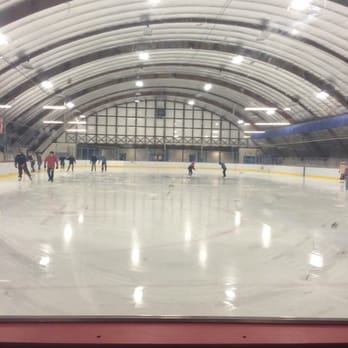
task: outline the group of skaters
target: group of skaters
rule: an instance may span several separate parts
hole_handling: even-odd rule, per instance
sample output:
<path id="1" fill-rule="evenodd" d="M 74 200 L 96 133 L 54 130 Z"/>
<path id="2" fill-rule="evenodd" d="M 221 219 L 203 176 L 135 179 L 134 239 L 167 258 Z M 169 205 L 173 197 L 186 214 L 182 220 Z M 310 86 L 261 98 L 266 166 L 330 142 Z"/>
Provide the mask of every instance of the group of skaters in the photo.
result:
<path id="1" fill-rule="evenodd" d="M 218 162 L 222 169 L 222 173 L 223 177 L 227 177 L 226 176 L 227 167 L 226 164 L 220 161 Z M 191 162 L 188 167 L 188 175 L 191 177 L 193 173 L 193 170 L 195 170 L 195 162 Z"/>
<path id="2" fill-rule="evenodd" d="M 63 155 L 58 158 L 53 151 L 50 151 L 42 162 L 42 155 L 39 153 L 36 154 L 36 162 L 33 156 L 33 153 L 29 153 L 27 156 L 19 149 L 14 161 L 15 166 L 18 170 L 18 180 L 21 181 L 22 180 L 23 172 L 32 180 L 31 173 L 35 172 L 35 162 L 38 165 L 37 170 L 40 171 L 41 169 L 42 163 L 44 163 L 44 168 L 47 169 L 48 179 L 49 183 L 54 181 L 54 170 L 60 168 L 65 170 L 65 161 L 68 160 L 68 166 L 66 171 L 69 172 L 70 170 L 74 171 L 74 165 L 76 164 L 76 160 L 74 156 L 70 155 L 67 157 Z M 102 155 L 99 157 L 99 161 L 101 164 L 101 168 L 102 172 L 107 171 L 107 162 L 106 157 Z M 91 167 L 91 171 L 96 171 L 96 164 L 98 160 L 97 155 L 92 155 L 90 159 Z M 28 168 L 27 162 L 29 162 L 31 167 L 31 172 Z"/>

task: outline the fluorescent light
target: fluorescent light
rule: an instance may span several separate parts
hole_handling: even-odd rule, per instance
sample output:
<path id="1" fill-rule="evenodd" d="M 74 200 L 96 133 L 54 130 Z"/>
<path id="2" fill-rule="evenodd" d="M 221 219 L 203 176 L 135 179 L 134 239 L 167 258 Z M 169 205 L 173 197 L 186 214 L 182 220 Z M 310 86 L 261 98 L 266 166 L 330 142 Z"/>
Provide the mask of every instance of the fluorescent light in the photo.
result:
<path id="1" fill-rule="evenodd" d="M 85 117 L 86 119 L 86 116 L 82 114 L 81 116 L 80 114 L 80 118 L 84 119 Z"/>
<path id="2" fill-rule="evenodd" d="M 140 60 L 148 60 L 149 58 L 149 53 L 147 52 L 140 52 L 138 56 Z"/>
<path id="3" fill-rule="evenodd" d="M 143 81 L 139 80 L 136 81 L 136 86 L 139 87 L 143 87 L 144 84 Z"/>
<path id="4" fill-rule="evenodd" d="M 324 100 L 328 98 L 329 96 L 329 94 L 327 92 L 323 91 L 322 91 L 318 93 L 317 92 L 316 97 L 319 99 Z"/>
<path id="5" fill-rule="evenodd" d="M 298 35 L 299 33 L 299 31 L 298 30 L 294 28 L 294 29 L 291 30 L 291 34 L 294 35 Z"/>
<path id="6" fill-rule="evenodd" d="M 276 111 L 277 109 L 278 108 L 270 107 L 247 107 L 243 109 L 246 111 L 267 111 L 272 110 Z"/>
<path id="7" fill-rule="evenodd" d="M 43 123 L 46 124 L 62 124 L 65 122 L 61 121 L 49 120 L 44 120 Z"/>
<path id="8" fill-rule="evenodd" d="M 244 123 L 244 126 L 250 126 L 250 123 Z"/>
<path id="9" fill-rule="evenodd" d="M 68 124 L 87 124 L 87 122 L 85 121 L 68 121 Z"/>
<path id="10" fill-rule="evenodd" d="M 274 115 L 275 114 L 275 110 L 268 110 L 266 111 L 267 115 Z"/>
<path id="11" fill-rule="evenodd" d="M 8 44 L 8 40 L 6 36 L 2 34 L 0 34 L 0 45 L 6 45 Z"/>
<path id="12" fill-rule="evenodd" d="M 295 10 L 302 11 L 306 10 L 310 5 L 311 4 L 311 0 L 293 0 L 290 6 L 290 8 Z"/>
<path id="13" fill-rule="evenodd" d="M 265 131 L 244 131 L 245 134 L 261 134 L 265 133 Z"/>
<path id="14" fill-rule="evenodd" d="M 234 64 L 240 65 L 243 61 L 244 59 L 244 57 L 240 55 L 233 57 L 232 62 Z"/>
<path id="15" fill-rule="evenodd" d="M 242 120 L 238 120 L 238 124 L 243 124 L 245 122 Z"/>
<path id="16" fill-rule="evenodd" d="M 70 109 L 74 108 L 75 104 L 72 102 L 70 101 L 66 103 L 66 107 L 68 107 Z"/>
<path id="17" fill-rule="evenodd" d="M 288 122 L 273 122 L 265 123 L 267 122 L 262 122 L 260 123 L 254 123 L 254 125 L 259 126 L 281 126 L 290 125 L 290 123 Z"/>
<path id="18" fill-rule="evenodd" d="M 86 129 L 79 129 L 69 128 L 71 129 L 66 129 L 66 132 L 73 133 L 86 133 Z"/>
<path id="19" fill-rule="evenodd" d="M 135 99 L 134 101 L 135 103 L 139 103 L 141 101 L 139 99 Z"/>
<path id="20" fill-rule="evenodd" d="M 0 108 L 8 109 L 12 107 L 11 105 L 0 105 Z"/>
<path id="21" fill-rule="evenodd" d="M 212 88 L 212 84 L 210 83 L 206 83 L 204 86 L 204 90 L 207 91 L 208 91 Z"/>
<path id="22" fill-rule="evenodd" d="M 41 82 L 41 87 L 48 90 L 48 89 L 52 89 L 53 87 L 53 83 L 51 81 L 47 80 Z"/>
<path id="23" fill-rule="evenodd" d="M 54 110 L 63 110 L 67 108 L 64 106 L 45 105 L 44 107 L 43 105 L 43 109 Z"/>
<path id="24" fill-rule="evenodd" d="M 243 135 L 245 136 L 242 138 L 249 139 L 250 139 L 250 136 Z"/>
<path id="25" fill-rule="evenodd" d="M 287 107 L 283 108 L 283 111 L 291 111 L 291 108 L 290 107 Z"/>
<path id="26" fill-rule="evenodd" d="M 195 101 L 194 100 L 190 100 L 189 99 L 188 104 L 193 106 L 194 104 L 195 106 Z"/>

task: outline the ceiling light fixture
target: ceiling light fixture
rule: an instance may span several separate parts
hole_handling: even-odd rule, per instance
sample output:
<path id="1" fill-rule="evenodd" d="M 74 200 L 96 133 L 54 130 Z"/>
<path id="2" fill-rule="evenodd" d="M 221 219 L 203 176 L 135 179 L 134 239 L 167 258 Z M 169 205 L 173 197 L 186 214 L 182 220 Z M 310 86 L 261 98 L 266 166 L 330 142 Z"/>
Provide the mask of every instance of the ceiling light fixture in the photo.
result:
<path id="1" fill-rule="evenodd" d="M 50 89 L 54 88 L 53 87 L 53 83 L 51 81 L 47 80 L 41 82 L 41 87 L 47 90 Z"/>
<path id="2" fill-rule="evenodd" d="M 2 34 L 0 34 L 0 45 L 6 45 L 8 44 L 8 40 L 6 36 Z"/>
<path id="3" fill-rule="evenodd" d="M 42 107 L 44 108 L 42 109 L 55 110 L 64 110 L 67 108 L 64 105 L 60 106 L 50 105 L 46 105 Z"/>
<path id="4" fill-rule="evenodd" d="M 142 60 L 148 60 L 149 58 L 149 53 L 147 52 L 140 52 L 138 55 L 139 59 Z"/>
<path id="5" fill-rule="evenodd" d="M 245 122 L 242 120 L 238 120 L 238 124 L 243 124 Z"/>
<path id="6" fill-rule="evenodd" d="M 80 115 L 80 118 L 84 119 L 85 117 L 86 119 L 86 115 L 82 115 L 84 114 Z"/>
<path id="7" fill-rule="evenodd" d="M 244 131 L 245 134 L 261 134 L 265 133 L 265 131 Z"/>
<path id="8" fill-rule="evenodd" d="M 303 11 L 307 9 L 310 5 L 312 0 L 293 0 L 290 6 L 290 10 L 291 9 L 299 11 Z"/>
<path id="9" fill-rule="evenodd" d="M 270 107 L 247 107 L 243 109 L 246 111 L 267 111 L 272 110 L 276 111 L 277 109 L 278 108 Z"/>
<path id="10" fill-rule="evenodd" d="M 87 124 L 87 122 L 85 121 L 68 121 L 68 124 Z"/>
<path id="11" fill-rule="evenodd" d="M 7 109 L 11 108 L 13 106 L 9 105 L 5 104 L 6 105 L 0 105 L 0 108 Z"/>
<path id="12" fill-rule="evenodd" d="M 85 133 L 87 132 L 86 129 L 81 129 L 69 128 L 71 129 L 66 129 L 66 132 L 73 133 Z"/>
<path id="13" fill-rule="evenodd" d="M 66 107 L 70 109 L 74 108 L 75 106 L 76 105 L 72 102 L 70 101 L 66 103 Z"/>
<path id="14" fill-rule="evenodd" d="M 327 92 L 323 91 L 322 91 L 318 93 L 317 92 L 316 97 L 319 99 L 324 100 L 328 98 L 329 96 L 329 94 Z"/>
<path id="15" fill-rule="evenodd" d="M 291 108 L 290 107 L 287 107 L 283 108 L 283 111 L 291 111 Z"/>
<path id="16" fill-rule="evenodd" d="M 139 87 L 143 87 L 144 84 L 143 81 L 139 80 L 136 81 L 136 86 Z"/>
<path id="17" fill-rule="evenodd" d="M 204 90 L 207 91 L 211 90 L 212 86 L 212 84 L 210 83 L 206 83 L 204 86 Z"/>
<path id="18" fill-rule="evenodd" d="M 240 55 L 233 57 L 232 62 L 234 64 L 240 65 L 243 61 L 244 59 L 244 57 Z"/>
<path id="19" fill-rule="evenodd" d="M 295 29 L 292 29 L 290 33 L 292 34 L 290 35 L 294 35 L 294 36 L 299 34 L 299 30 L 298 30 L 294 28 Z"/>
<path id="20" fill-rule="evenodd" d="M 195 101 L 194 100 L 190 100 L 189 99 L 188 104 L 192 106 L 195 105 Z"/>
<path id="21" fill-rule="evenodd" d="M 276 111 L 277 110 L 270 110 L 272 109 L 266 111 L 267 115 L 274 115 Z"/>
<path id="22" fill-rule="evenodd" d="M 254 123 L 254 125 L 259 126 L 283 126 L 290 125 L 290 123 L 288 122 L 268 122 L 270 123 L 264 122 L 257 122 L 259 123 Z"/>
<path id="23" fill-rule="evenodd" d="M 46 124 L 61 124 L 65 123 L 63 121 L 49 120 L 44 120 L 43 123 Z"/>
<path id="24" fill-rule="evenodd" d="M 250 123 L 244 123 L 244 126 L 250 126 Z"/>

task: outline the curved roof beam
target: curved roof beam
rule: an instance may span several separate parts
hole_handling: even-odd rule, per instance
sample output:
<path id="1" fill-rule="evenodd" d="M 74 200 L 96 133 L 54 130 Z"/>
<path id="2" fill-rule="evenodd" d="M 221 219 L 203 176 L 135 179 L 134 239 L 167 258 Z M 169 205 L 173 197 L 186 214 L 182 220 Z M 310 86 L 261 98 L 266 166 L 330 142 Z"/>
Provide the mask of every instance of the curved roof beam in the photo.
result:
<path id="1" fill-rule="evenodd" d="M 21 57 L 2 70 L 0 70 L 0 74 L 3 74 L 10 70 L 15 68 L 26 61 L 28 56 L 33 58 L 65 45 L 94 36 L 114 31 L 142 26 L 162 24 L 181 23 L 203 23 L 228 26 L 234 26 L 262 31 L 264 30 L 264 26 L 262 24 L 250 23 L 242 21 L 227 20 L 219 18 L 218 19 L 194 17 L 195 18 L 189 17 L 185 18 L 169 18 L 153 20 L 149 20 L 145 22 L 126 23 L 105 27 L 87 32 L 64 39 L 28 53 L 27 56 Z M 289 39 L 299 41 L 305 44 L 313 47 L 337 58 L 348 64 L 348 58 L 329 48 L 311 39 L 306 38 L 299 35 L 295 36 L 284 30 L 276 28 L 270 28 L 269 32 L 283 36 Z M 65 2 L 63 1 L 57 1 L 58 2 Z"/>
<path id="2" fill-rule="evenodd" d="M 314 119 L 318 116 L 311 111 L 308 107 L 299 100 L 298 99 L 277 87 L 270 84 L 251 75 L 247 75 L 243 73 L 237 71 L 233 72 L 223 68 L 222 67 L 219 71 L 226 74 L 236 75 L 254 82 L 262 84 L 287 98 L 298 105 L 309 113 Z M 65 88 L 57 90 L 54 94 L 67 93 L 69 89 L 82 85 L 86 83 L 91 82 L 95 79 L 102 77 L 106 77 L 111 74 L 134 70 L 134 68 L 127 67 L 127 68 L 116 69 L 105 72 L 100 73 L 71 84 Z M 195 78 L 191 80 L 198 80 L 206 82 L 211 82 L 219 86 L 219 85 L 227 87 L 231 84 L 221 80 L 216 79 L 215 77 L 207 76 L 203 77 L 199 77 L 195 74 Z M 170 64 L 170 67 L 185 67 L 192 68 L 192 72 L 193 71 L 198 68 L 201 68 L 209 70 L 216 70 L 216 68 L 213 68 L 207 65 L 197 64 L 190 63 L 192 64 L 180 63 L 182 64 Z M 28 114 L 31 110 L 38 106 L 43 102 L 50 100 L 55 95 L 50 95 L 45 98 L 39 101 L 32 105 L 27 109 L 23 111 L 21 115 L 17 116 L 15 119 L 20 117 L 24 114 Z M 169 64 L 162 63 L 160 64 L 147 64 L 145 68 L 162 67 L 167 67 Z M 179 75 L 183 74 L 173 73 L 169 75 L 174 78 Z M 142 74 L 141 77 L 146 76 L 146 75 Z M 245 108 L 245 105 L 241 106 Z"/>
<path id="3" fill-rule="evenodd" d="M 42 79 L 50 78 L 62 72 L 93 61 L 120 54 L 133 52 L 135 48 L 140 46 L 137 44 L 124 45 L 126 46 L 115 47 L 92 53 L 72 59 L 58 65 L 38 74 L 28 81 L 24 82 L 2 97 L 4 102 L 8 103 L 29 88 L 32 87 L 33 81 L 39 84 Z M 324 80 L 312 73 L 292 63 L 277 57 L 255 50 L 247 48 L 243 48 L 243 55 L 275 66 L 285 70 L 306 80 L 318 88 L 321 89 L 325 88 L 326 91 L 341 104 L 345 106 L 347 105 L 346 97 Z M 186 49 L 209 50 L 217 51 L 226 53 L 240 54 L 241 50 L 241 46 L 216 43 L 187 40 L 185 41 L 160 41 L 149 43 L 142 43 L 142 50 L 169 49 Z"/>
<path id="4" fill-rule="evenodd" d="M 51 0 L 47 1 L 47 0 L 34 0 L 29 1 L 22 1 L 6 8 L 6 9 L 2 10 L 0 14 L 0 28 L 11 23 L 38 12 L 52 7 L 70 2 L 71 0 Z"/>
<path id="5" fill-rule="evenodd" d="M 271 101 L 261 96 L 253 91 L 242 86 L 237 86 L 232 83 L 230 83 L 212 78 L 209 78 L 209 82 L 213 83 L 214 85 L 223 87 L 229 90 L 241 93 L 255 100 L 263 105 L 277 108 L 278 106 Z M 75 101 L 80 97 L 107 87 L 112 87 L 112 86 L 127 82 L 134 82 L 136 76 L 133 75 L 104 82 L 82 89 L 74 94 L 69 95 L 69 98 Z M 142 74 L 142 80 L 155 79 L 157 80 L 162 79 L 175 79 L 175 81 L 182 80 L 199 81 L 206 82 L 207 78 L 201 76 L 176 73 L 154 73 L 150 74 Z M 290 122 L 294 121 L 289 114 L 281 110 L 278 113 L 284 118 Z M 27 109 L 25 112 L 13 119 L 13 121 L 22 118 L 22 116 L 29 113 L 31 109 Z M 193 98 L 198 93 L 206 93 L 199 89 L 192 89 L 195 93 L 189 97 Z M 230 97 L 226 98 L 224 96 L 215 94 L 216 97 L 225 99 L 229 103 L 233 102 Z M 140 92 L 145 88 L 139 89 L 133 88 L 133 98 L 136 92 Z M 34 118 L 42 117 L 48 113 L 46 112 L 42 112 Z M 44 100 L 50 99 L 55 96 L 50 96 Z M 31 125 L 33 121 L 28 121 L 29 125 Z M 43 103 L 42 99 L 37 105 Z M 208 95 L 214 96 L 213 92 Z M 75 106 L 79 109 L 79 104 Z M 245 105 L 242 106 L 244 109 Z"/>

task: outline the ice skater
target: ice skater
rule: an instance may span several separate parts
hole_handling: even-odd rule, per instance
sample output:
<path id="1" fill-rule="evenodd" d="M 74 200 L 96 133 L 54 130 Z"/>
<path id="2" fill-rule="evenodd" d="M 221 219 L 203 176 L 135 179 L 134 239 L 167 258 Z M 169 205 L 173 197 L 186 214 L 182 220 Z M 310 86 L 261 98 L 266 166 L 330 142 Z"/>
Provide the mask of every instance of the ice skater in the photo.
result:
<path id="1" fill-rule="evenodd" d="M 28 160 L 30 161 L 31 169 L 32 174 L 34 171 L 35 173 L 35 160 L 31 152 L 28 156 Z"/>
<path id="2" fill-rule="evenodd" d="M 194 169 L 195 171 L 195 164 L 196 163 L 192 162 L 191 163 L 188 167 L 188 175 L 191 176 L 192 176 L 193 172 Z"/>
<path id="3" fill-rule="evenodd" d="M 45 170 L 47 167 L 48 181 L 53 182 L 54 180 L 54 170 L 55 168 L 58 169 L 58 160 L 53 151 L 50 151 L 49 155 L 45 158 L 44 162 L 44 166 Z"/>
<path id="4" fill-rule="evenodd" d="M 101 168 L 102 172 L 107 171 L 107 162 L 106 157 L 102 155 L 103 156 L 100 156 L 99 160 L 101 163 Z"/>
<path id="5" fill-rule="evenodd" d="M 95 172 L 96 170 L 97 157 L 96 155 L 92 155 L 90 159 L 91 167 L 91 171 L 93 171 L 93 168 Z"/>
<path id="6" fill-rule="evenodd" d="M 61 169 L 65 169 L 65 161 L 66 157 L 65 156 L 61 156 L 59 157 L 60 167 Z"/>
<path id="7" fill-rule="evenodd" d="M 223 177 L 226 177 L 226 172 L 227 168 L 225 164 L 226 163 L 224 163 L 220 161 L 219 164 L 221 166 L 223 174 Z"/>
<path id="8" fill-rule="evenodd" d="M 348 169 L 346 161 L 341 161 L 339 165 L 339 171 L 338 171 L 340 175 L 340 181 L 344 181 L 345 179 L 345 175 L 347 167 Z"/>
<path id="9" fill-rule="evenodd" d="M 72 155 L 70 155 L 67 159 L 69 162 L 68 169 L 67 167 L 67 171 L 68 173 L 71 167 L 73 173 L 74 169 L 74 165 L 76 162 L 76 160 L 74 156 Z"/>
<path id="10" fill-rule="evenodd" d="M 41 169 L 42 161 L 42 157 L 40 153 L 37 153 L 36 156 L 38 168 L 38 171 L 42 170 Z"/>
<path id="11" fill-rule="evenodd" d="M 32 179 L 31 175 L 27 167 L 27 159 L 23 152 L 20 150 L 18 150 L 18 154 L 16 156 L 14 161 L 15 167 L 16 168 L 18 169 L 18 180 L 21 181 L 22 179 L 22 175 L 23 171 L 28 176 L 31 181 Z"/>

